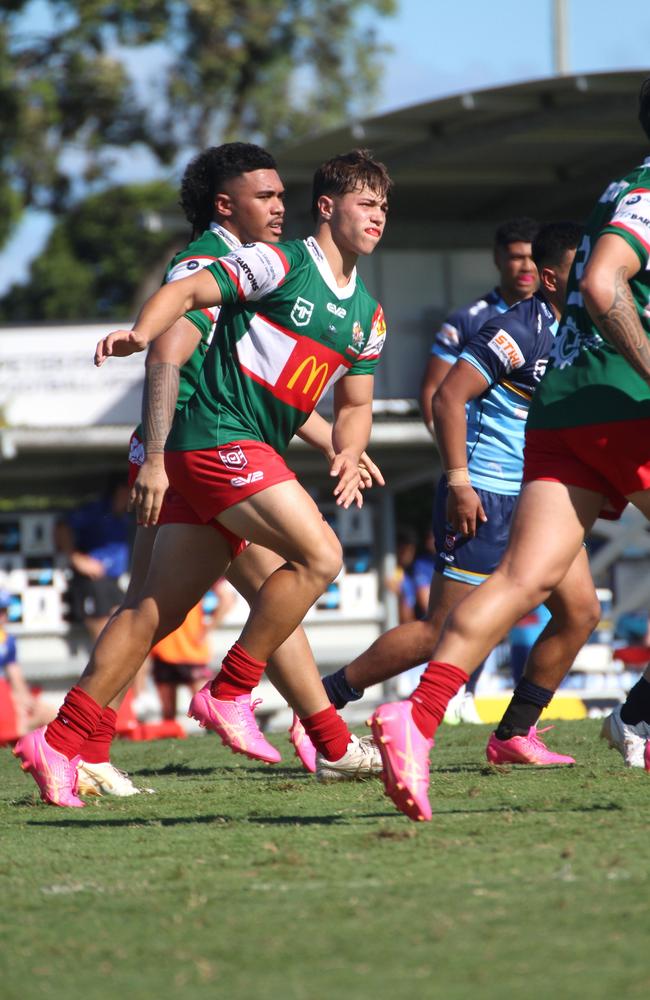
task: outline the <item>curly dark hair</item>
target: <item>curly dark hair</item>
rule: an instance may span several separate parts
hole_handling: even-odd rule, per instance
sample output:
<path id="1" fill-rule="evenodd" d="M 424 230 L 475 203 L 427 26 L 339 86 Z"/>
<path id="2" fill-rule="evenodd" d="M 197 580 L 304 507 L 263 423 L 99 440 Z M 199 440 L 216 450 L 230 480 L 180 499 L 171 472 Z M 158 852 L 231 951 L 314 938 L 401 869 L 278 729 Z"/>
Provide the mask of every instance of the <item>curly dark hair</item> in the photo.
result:
<path id="1" fill-rule="evenodd" d="M 650 139 L 650 76 L 644 80 L 641 86 L 639 97 L 639 121 L 647 137 Z"/>
<path id="2" fill-rule="evenodd" d="M 532 257 L 539 271 L 545 265 L 560 265 L 566 251 L 576 249 L 582 237 L 583 227 L 577 223 L 570 221 L 562 221 L 560 222 L 552 222 L 541 226 L 532 243 Z"/>
<path id="3" fill-rule="evenodd" d="M 214 215 L 214 199 L 224 182 L 239 175 L 262 169 L 277 169 L 276 162 L 270 153 L 258 145 L 240 142 L 233 142 L 207 148 L 191 160 L 184 171 L 180 192 L 180 204 L 196 235 L 209 227 Z"/>
<path id="4" fill-rule="evenodd" d="M 495 249 L 499 247 L 506 248 L 510 243 L 519 242 L 532 243 L 539 229 L 539 225 L 536 220 L 528 217 L 521 217 L 502 222 L 495 231 L 494 244 Z"/>
<path id="5" fill-rule="evenodd" d="M 377 194 L 388 197 L 393 186 L 393 182 L 384 164 L 372 158 L 370 151 L 363 149 L 356 149 L 346 154 L 340 154 L 323 163 L 315 172 L 313 181 L 311 210 L 314 220 L 318 220 L 318 200 L 323 195 L 342 195 L 366 185 Z"/>

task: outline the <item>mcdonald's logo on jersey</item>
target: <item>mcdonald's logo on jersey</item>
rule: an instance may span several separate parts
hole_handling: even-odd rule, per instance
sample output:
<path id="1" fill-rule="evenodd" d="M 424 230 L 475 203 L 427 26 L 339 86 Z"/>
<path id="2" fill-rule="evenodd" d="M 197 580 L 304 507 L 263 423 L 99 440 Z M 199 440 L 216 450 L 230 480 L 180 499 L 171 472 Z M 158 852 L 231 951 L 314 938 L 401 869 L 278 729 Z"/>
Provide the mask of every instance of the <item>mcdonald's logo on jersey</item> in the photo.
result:
<path id="1" fill-rule="evenodd" d="M 314 402 L 318 400 L 328 380 L 329 372 L 329 365 L 325 360 L 319 365 L 314 354 L 305 358 L 296 369 L 291 377 L 287 382 L 287 389 L 293 389 L 299 382 L 303 394 L 308 395 L 315 383 L 317 387 L 311 397 Z M 303 373 L 306 377 L 301 380 Z"/>

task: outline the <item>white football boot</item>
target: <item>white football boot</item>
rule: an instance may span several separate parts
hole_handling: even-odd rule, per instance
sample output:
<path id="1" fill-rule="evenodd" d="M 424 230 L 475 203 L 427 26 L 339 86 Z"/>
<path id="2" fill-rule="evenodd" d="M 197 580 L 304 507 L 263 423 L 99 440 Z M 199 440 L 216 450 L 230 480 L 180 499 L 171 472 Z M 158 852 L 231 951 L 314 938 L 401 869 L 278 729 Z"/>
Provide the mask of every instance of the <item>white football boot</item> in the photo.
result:
<path id="1" fill-rule="evenodd" d="M 316 759 L 316 776 L 319 781 L 325 782 L 341 780 L 365 780 L 379 776 L 383 768 L 380 754 L 372 736 L 365 736 L 361 738 L 352 735 L 345 754 L 337 760 L 329 761 L 318 753 Z"/>

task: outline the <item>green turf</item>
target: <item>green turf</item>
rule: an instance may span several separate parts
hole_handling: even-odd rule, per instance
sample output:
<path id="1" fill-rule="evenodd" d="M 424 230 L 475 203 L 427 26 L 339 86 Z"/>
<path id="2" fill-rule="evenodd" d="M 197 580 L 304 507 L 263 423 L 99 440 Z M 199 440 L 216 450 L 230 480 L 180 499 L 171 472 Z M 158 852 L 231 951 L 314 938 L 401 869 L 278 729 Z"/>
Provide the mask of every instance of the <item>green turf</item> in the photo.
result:
<path id="1" fill-rule="evenodd" d="M 210 997 L 234 1000 L 373 1000 L 550 997 L 554 1000 L 647 996 L 650 986 L 648 962 L 648 820 L 650 816 L 650 775 L 623 769 L 621 758 L 598 740 L 598 722 L 559 723 L 548 739 L 557 750 L 574 753 L 580 765 L 569 769 L 491 768 L 483 761 L 487 727 L 443 727 L 432 764 L 432 823 L 414 824 L 396 813 L 378 783 L 320 786 L 300 769 L 284 737 L 274 738 L 286 761 L 273 769 L 232 755 L 210 736 L 147 744 L 118 744 L 114 761 L 159 790 L 155 796 L 97 800 L 81 811 L 46 808 L 7 750 L 1 750 L 0 860 L 2 901 L 0 995 L 6 1000 L 40 997 L 129 1000 Z"/>

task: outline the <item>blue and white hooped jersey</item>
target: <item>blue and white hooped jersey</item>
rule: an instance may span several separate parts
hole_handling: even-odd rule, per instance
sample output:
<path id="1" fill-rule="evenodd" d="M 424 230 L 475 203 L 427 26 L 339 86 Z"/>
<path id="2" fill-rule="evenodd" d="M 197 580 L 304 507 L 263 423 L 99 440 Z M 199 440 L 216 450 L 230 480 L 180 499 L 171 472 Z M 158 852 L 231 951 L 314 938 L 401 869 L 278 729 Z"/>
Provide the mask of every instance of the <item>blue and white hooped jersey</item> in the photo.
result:
<path id="1" fill-rule="evenodd" d="M 502 298 L 497 287 L 483 297 L 451 313 L 445 320 L 435 337 L 430 353 L 453 365 L 460 355 L 466 344 L 490 318 L 507 311 L 509 307 Z"/>
<path id="2" fill-rule="evenodd" d="M 467 411 L 467 436 L 468 468 L 473 485 L 492 492 L 515 495 L 519 492 L 522 478 L 525 425 L 532 395 L 544 374 L 558 324 L 552 311 L 538 293 L 531 298 L 521 301 L 501 316 L 491 318 L 465 346 L 459 357 L 478 370 L 487 382 L 485 391 L 470 402 Z"/>

